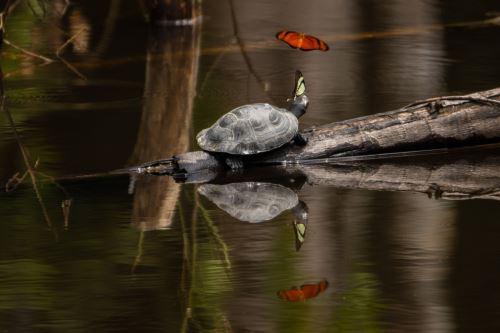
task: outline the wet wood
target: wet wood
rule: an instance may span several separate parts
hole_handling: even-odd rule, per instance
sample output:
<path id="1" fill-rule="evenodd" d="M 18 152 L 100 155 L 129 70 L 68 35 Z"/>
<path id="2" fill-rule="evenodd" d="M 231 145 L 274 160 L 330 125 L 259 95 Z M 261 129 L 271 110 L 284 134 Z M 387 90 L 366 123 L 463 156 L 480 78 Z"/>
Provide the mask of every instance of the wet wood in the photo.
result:
<path id="1" fill-rule="evenodd" d="M 351 155 L 361 155 L 388 152 L 429 149 L 445 147 L 453 147 L 487 143 L 500 141 L 500 102 L 494 103 L 500 99 L 500 88 L 494 89 L 460 97 L 440 98 L 394 111 L 367 116 L 329 124 L 315 128 L 307 129 L 302 133 L 308 140 L 308 145 L 301 147 L 290 145 L 270 154 L 265 154 L 254 161 L 255 163 L 295 161 Z M 488 99 L 494 100 L 488 104 Z"/>
<path id="2" fill-rule="evenodd" d="M 146 72 L 143 109 L 136 145 L 129 164 L 132 165 L 188 151 L 191 137 L 191 126 L 193 102 L 197 80 L 200 36 L 200 25 L 176 27 L 158 27 L 151 30 L 146 63 Z M 139 229 L 146 230 L 168 228 L 172 221 L 180 191 L 180 185 L 169 177 L 147 177 L 147 175 L 136 175 L 133 205 L 133 221 Z"/>

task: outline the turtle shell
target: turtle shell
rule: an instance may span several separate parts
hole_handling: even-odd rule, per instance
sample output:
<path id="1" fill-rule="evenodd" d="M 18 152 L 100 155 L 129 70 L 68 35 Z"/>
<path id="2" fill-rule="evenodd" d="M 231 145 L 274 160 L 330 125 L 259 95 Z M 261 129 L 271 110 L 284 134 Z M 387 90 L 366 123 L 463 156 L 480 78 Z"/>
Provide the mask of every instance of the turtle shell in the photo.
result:
<path id="1" fill-rule="evenodd" d="M 198 187 L 199 192 L 223 210 L 233 217 L 241 221 L 256 223 L 270 220 L 274 218 L 284 211 L 295 207 L 298 203 L 298 196 L 294 191 L 281 185 L 269 183 L 255 182 L 241 182 L 221 185 L 213 184 L 204 184 Z"/>
<path id="2" fill-rule="evenodd" d="M 220 118 L 210 127 L 201 131 L 197 135 L 197 141 L 200 147 L 204 150 L 214 152 L 220 152 L 239 155 L 245 155 L 261 153 L 275 149 L 291 141 L 298 132 L 298 119 L 290 112 L 285 109 L 275 107 L 266 103 L 258 103 L 239 107 L 227 113 Z"/>

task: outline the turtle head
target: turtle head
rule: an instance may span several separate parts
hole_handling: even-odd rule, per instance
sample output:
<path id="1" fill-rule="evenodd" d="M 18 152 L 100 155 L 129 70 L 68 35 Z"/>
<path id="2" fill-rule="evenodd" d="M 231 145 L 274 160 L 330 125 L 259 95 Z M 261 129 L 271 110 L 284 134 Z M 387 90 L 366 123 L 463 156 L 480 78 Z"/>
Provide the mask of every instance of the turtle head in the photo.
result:
<path id="1" fill-rule="evenodd" d="M 308 97 L 305 94 L 305 81 L 303 76 L 301 72 L 297 70 L 296 72 L 294 89 L 292 95 L 292 97 L 287 100 L 289 103 L 288 110 L 294 114 L 298 118 L 302 116 L 305 113 L 309 103 Z"/>

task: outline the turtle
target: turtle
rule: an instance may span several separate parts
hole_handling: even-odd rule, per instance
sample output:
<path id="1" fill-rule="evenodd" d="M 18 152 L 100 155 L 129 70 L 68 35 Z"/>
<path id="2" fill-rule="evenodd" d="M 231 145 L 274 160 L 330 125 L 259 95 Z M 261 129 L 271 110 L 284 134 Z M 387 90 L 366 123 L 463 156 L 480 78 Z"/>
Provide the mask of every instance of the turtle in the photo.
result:
<path id="1" fill-rule="evenodd" d="M 224 161 L 231 168 L 240 168 L 244 165 L 241 157 L 258 154 L 276 149 L 292 141 L 300 145 L 305 145 L 308 141 L 298 132 L 298 118 L 305 114 L 309 101 L 305 93 L 305 81 L 301 72 L 296 70 L 294 88 L 292 97 L 288 99 L 290 105 L 285 109 L 265 103 L 248 104 L 236 108 L 223 115 L 210 127 L 199 132 L 196 137 L 198 145 L 206 152 L 218 154 L 225 157 Z"/>
<path id="2" fill-rule="evenodd" d="M 305 203 L 299 199 L 296 193 L 288 187 L 278 184 L 266 182 L 236 182 L 238 183 L 220 184 L 203 184 L 199 186 L 197 191 L 223 210 L 233 217 L 244 222 L 257 223 L 272 220 L 286 210 L 292 210 L 295 216 L 293 224 L 296 250 L 299 250 L 304 241 L 305 234 L 308 217 L 308 209 Z"/>

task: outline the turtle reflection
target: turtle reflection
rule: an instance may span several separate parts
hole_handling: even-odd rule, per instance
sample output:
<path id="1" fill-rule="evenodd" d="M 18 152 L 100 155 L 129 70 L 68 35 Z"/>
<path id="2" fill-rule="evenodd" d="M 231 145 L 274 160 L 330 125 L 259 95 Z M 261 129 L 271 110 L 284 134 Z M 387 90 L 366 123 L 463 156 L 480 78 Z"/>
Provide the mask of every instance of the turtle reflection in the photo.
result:
<path id="1" fill-rule="evenodd" d="M 296 243 L 296 250 L 299 250 L 304 240 L 308 215 L 307 207 L 305 203 L 299 200 L 297 194 L 291 189 L 282 185 L 272 183 L 260 182 L 240 182 L 220 185 L 218 184 L 204 184 L 199 186 L 198 192 L 203 195 L 213 203 L 233 217 L 241 221 L 253 223 L 258 223 L 271 220 L 280 215 L 283 211 L 292 210 L 295 216 L 294 226 Z"/>

